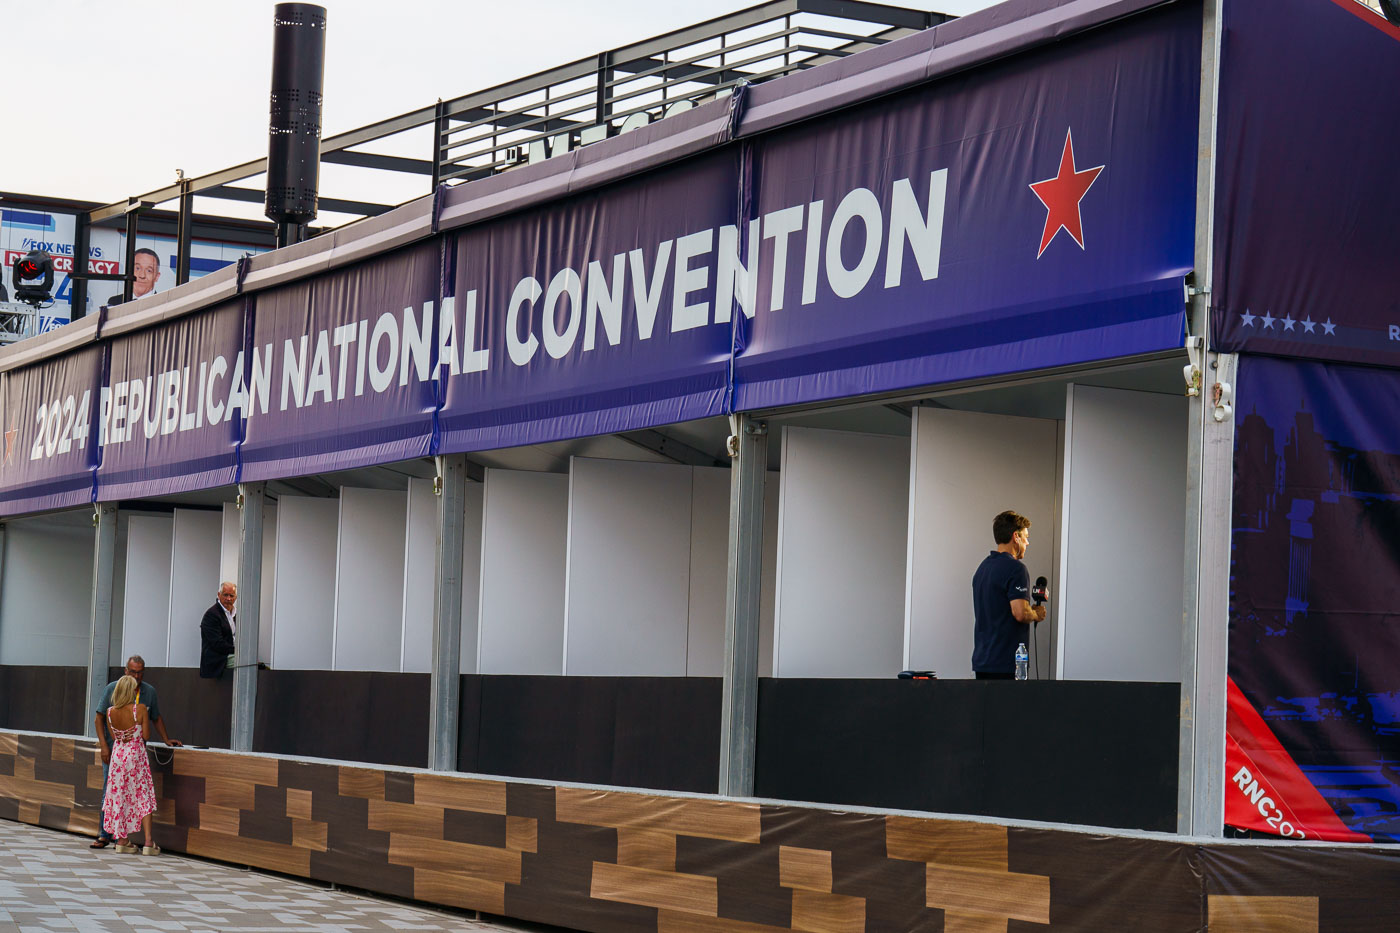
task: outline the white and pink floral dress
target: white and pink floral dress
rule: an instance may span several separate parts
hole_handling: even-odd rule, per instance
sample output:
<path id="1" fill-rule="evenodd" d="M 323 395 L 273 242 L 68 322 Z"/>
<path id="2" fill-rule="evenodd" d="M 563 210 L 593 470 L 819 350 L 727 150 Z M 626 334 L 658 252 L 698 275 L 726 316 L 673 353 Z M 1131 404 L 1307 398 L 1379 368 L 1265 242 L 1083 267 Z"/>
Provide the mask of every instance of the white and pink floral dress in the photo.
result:
<path id="1" fill-rule="evenodd" d="M 112 739 L 112 744 L 106 793 L 103 802 L 103 828 L 118 840 L 140 830 L 143 818 L 157 810 L 152 777 L 145 742 L 141 736 L 141 725 L 135 721 L 136 704 L 132 704 L 133 724 L 129 729 L 118 730 L 111 724 L 111 709 L 107 710 L 108 724 Z"/>

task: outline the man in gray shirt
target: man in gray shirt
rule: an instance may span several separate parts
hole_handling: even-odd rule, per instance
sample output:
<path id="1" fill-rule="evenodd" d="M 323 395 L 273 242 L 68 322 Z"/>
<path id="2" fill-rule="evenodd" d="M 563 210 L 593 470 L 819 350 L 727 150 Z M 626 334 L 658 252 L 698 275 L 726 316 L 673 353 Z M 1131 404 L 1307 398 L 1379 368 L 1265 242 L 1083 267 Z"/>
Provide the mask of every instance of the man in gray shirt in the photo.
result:
<path id="1" fill-rule="evenodd" d="M 169 737 L 163 719 L 160 714 L 155 686 L 143 683 L 145 661 L 138 654 L 127 658 L 124 674 L 134 678 L 138 684 L 138 702 L 147 707 L 149 720 L 165 745 L 178 748 L 182 743 Z M 103 765 L 104 781 L 102 795 L 104 799 L 109 768 L 112 743 L 107 727 L 106 712 L 111 707 L 116 685 L 116 680 L 108 684 L 95 712 L 95 728 Z M 98 838 L 91 844 L 91 848 L 104 848 L 114 840 L 102 826 L 100 821 Z"/>

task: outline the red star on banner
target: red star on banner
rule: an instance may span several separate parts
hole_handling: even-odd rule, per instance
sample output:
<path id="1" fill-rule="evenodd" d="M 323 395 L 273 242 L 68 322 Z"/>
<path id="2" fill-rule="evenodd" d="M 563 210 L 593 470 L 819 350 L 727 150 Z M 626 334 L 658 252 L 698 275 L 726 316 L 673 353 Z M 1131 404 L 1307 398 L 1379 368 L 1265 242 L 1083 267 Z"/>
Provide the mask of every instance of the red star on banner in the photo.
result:
<path id="1" fill-rule="evenodd" d="M 1081 171 L 1075 170 L 1072 131 L 1068 129 L 1057 176 L 1028 185 L 1047 209 L 1047 216 L 1037 258 L 1041 256 L 1061 229 L 1066 230 L 1080 247 L 1084 249 L 1079 203 L 1105 166 L 1103 165 Z"/>
<path id="2" fill-rule="evenodd" d="M 12 428 L 4 433 L 4 455 L 3 462 L 7 464 L 12 460 L 14 444 L 18 433 L 17 428 Z"/>

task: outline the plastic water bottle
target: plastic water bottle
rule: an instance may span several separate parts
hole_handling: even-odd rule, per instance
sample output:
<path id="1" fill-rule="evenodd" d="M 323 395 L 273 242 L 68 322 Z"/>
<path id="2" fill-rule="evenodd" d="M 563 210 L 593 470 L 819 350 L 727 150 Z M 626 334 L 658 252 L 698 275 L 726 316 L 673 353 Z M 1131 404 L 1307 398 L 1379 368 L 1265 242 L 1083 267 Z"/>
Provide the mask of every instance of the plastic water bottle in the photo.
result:
<path id="1" fill-rule="evenodd" d="M 1022 681 L 1028 679 L 1028 651 L 1025 643 L 1020 643 L 1017 648 L 1015 654 L 1015 680 Z"/>

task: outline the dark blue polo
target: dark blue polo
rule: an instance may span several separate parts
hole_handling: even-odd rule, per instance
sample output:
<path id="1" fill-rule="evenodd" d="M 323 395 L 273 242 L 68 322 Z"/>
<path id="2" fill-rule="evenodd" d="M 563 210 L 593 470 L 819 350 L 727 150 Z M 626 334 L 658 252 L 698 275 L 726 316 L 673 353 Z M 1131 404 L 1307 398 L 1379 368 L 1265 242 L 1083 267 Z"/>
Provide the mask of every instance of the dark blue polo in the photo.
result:
<path id="1" fill-rule="evenodd" d="M 973 597 L 975 618 L 974 649 L 972 664 L 974 672 L 1013 673 L 1015 668 L 1015 652 L 1018 644 L 1028 640 L 1027 623 L 1016 622 L 1009 604 L 1016 599 L 1030 600 L 1028 571 L 1023 563 L 1005 552 L 992 551 L 979 566 L 973 577 Z"/>

